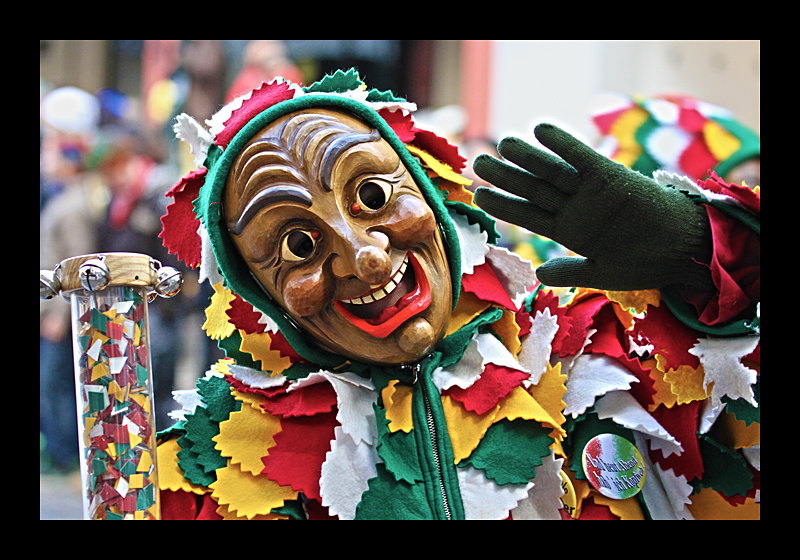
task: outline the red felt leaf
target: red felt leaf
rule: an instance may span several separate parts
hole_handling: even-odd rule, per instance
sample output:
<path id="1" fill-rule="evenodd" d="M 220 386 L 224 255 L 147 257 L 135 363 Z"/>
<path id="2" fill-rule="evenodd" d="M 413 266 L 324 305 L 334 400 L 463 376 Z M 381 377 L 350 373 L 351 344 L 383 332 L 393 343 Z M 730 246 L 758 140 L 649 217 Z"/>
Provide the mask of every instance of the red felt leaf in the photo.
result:
<path id="1" fill-rule="evenodd" d="M 274 436 L 275 445 L 269 449 L 269 455 L 262 458 L 265 467 L 261 473 L 282 486 L 290 486 L 294 491 L 303 492 L 308 498 L 321 500 L 319 484 L 321 469 L 334 437 L 334 429 L 338 424 L 335 411 L 325 414 L 319 414 L 312 416 L 292 417 L 280 419 L 282 431 Z"/>
<path id="2" fill-rule="evenodd" d="M 278 394 L 286 392 L 287 385 L 281 385 L 276 387 L 262 388 L 251 387 L 244 382 L 236 378 L 232 375 L 227 375 L 224 379 L 240 393 L 249 393 L 262 395 L 270 398 Z"/>
<path id="3" fill-rule="evenodd" d="M 200 224 L 195 215 L 193 205 L 205 180 L 207 170 L 203 169 L 191 173 L 186 176 L 166 194 L 174 197 L 174 202 L 167 206 L 167 213 L 161 217 L 162 230 L 159 236 L 163 241 L 163 245 L 167 248 L 169 254 L 176 254 L 179 259 L 185 261 L 188 266 L 195 268 L 201 263 L 201 241 L 198 230 Z"/>
<path id="4" fill-rule="evenodd" d="M 701 182 L 701 186 L 710 191 L 730 196 L 737 200 L 750 210 L 756 213 L 760 213 L 760 195 L 750 188 L 726 182 L 722 179 L 713 171 L 707 179 Z"/>
<path id="5" fill-rule="evenodd" d="M 592 497 L 588 497 L 582 501 L 580 517 L 579 520 L 620 520 L 620 518 L 614 514 L 608 506 L 603 504 L 596 504 Z"/>
<path id="6" fill-rule="evenodd" d="M 520 338 L 530 333 L 532 325 L 532 319 L 530 314 L 522 309 L 520 309 L 515 315 L 515 321 L 520 329 L 519 336 Z"/>
<path id="7" fill-rule="evenodd" d="M 697 369 L 700 364 L 698 358 L 688 352 L 696 343 L 701 334 L 686 326 L 675 317 L 664 304 L 657 307 L 649 306 L 645 318 L 635 318 L 633 327 L 630 332 L 632 337 L 640 347 L 652 343 L 654 347 L 652 354 L 660 354 L 665 360 L 665 371 L 685 365 Z"/>
<path id="8" fill-rule="evenodd" d="M 600 310 L 604 306 L 610 302 L 604 294 L 598 292 L 585 297 L 568 307 L 565 314 L 572 320 L 568 336 L 564 341 L 559 352 L 560 357 L 564 357 L 575 354 L 580 351 L 585 342 L 588 330 L 593 327 L 594 317 Z"/>
<path id="9" fill-rule="evenodd" d="M 672 435 L 683 446 L 683 451 L 680 456 L 673 454 L 665 458 L 661 450 L 650 450 L 650 456 L 653 461 L 658 463 L 664 470 L 673 469 L 676 475 L 685 475 L 687 482 L 702 476 L 704 469 L 697 436 L 698 422 L 698 415 L 702 401 L 693 401 L 686 404 L 676 405 L 671 408 L 661 405 L 651 413 L 654 419 Z"/>
<path id="10" fill-rule="evenodd" d="M 215 143 L 224 148 L 243 127 L 259 113 L 276 104 L 293 98 L 295 93 L 290 87 L 288 82 L 279 83 L 276 81 L 271 83 L 263 83 L 261 87 L 253 91 L 251 97 L 243 102 L 241 107 L 233 112 L 231 116 L 224 124 L 224 129 L 215 136 Z"/>
<path id="11" fill-rule="evenodd" d="M 285 337 L 280 331 L 275 333 L 270 333 L 271 339 L 270 350 L 278 351 L 282 357 L 289 357 L 292 362 L 300 362 L 307 363 L 291 346 Z"/>
<path id="12" fill-rule="evenodd" d="M 490 301 L 512 311 L 516 312 L 517 308 L 504 288 L 491 265 L 487 262 L 480 265 L 475 266 L 473 274 L 466 274 L 462 276 L 462 285 L 465 290 L 474 294 L 483 301 Z"/>
<path id="13" fill-rule="evenodd" d="M 410 113 L 404 115 L 402 110 L 398 110 L 392 111 L 386 108 L 379 111 L 379 115 L 383 118 L 392 129 L 401 141 L 406 144 L 413 141 L 415 137 L 415 131 L 419 129 L 414 128 L 414 123 Z"/>
<path id="14" fill-rule="evenodd" d="M 552 342 L 552 353 L 558 353 L 562 358 L 578 350 L 572 351 L 563 349 L 563 345 L 571 331 L 573 320 L 566 316 L 566 308 L 560 306 L 558 298 L 550 291 L 544 289 L 539 291 L 536 297 L 531 308 L 530 316 L 535 317 L 538 312 L 544 312 L 545 309 L 549 309 L 551 317 L 557 317 L 558 330 L 555 335 Z"/>
<path id="15" fill-rule="evenodd" d="M 237 294 L 230 303 L 229 307 L 226 311 L 227 316 L 231 319 L 232 324 L 238 329 L 242 330 L 248 334 L 252 334 L 264 332 L 265 325 L 257 321 L 261 318 L 261 313 L 256 310 L 253 306 L 245 301 Z"/>
<path id="16" fill-rule="evenodd" d="M 444 392 L 463 404 L 466 409 L 481 415 L 491 410 L 516 387 L 525 379 L 529 377 L 528 373 L 487 362 L 484 370 L 479 379 L 466 389 L 454 387 Z"/>
<path id="17" fill-rule="evenodd" d="M 285 417 L 312 416 L 317 414 L 330 412 L 337 403 L 337 398 L 334 388 L 328 383 L 317 383 L 299 389 L 274 395 L 260 405 L 262 409 L 276 416 Z"/>
<path id="18" fill-rule="evenodd" d="M 625 336 L 624 330 L 615 313 L 612 306 L 604 306 L 603 304 L 596 314 L 591 324 L 591 328 L 597 331 L 592 336 L 589 343 L 584 351 L 588 353 L 603 354 L 611 357 L 618 358 L 625 355 L 622 343 L 622 337 Z"/>
<path id="19" fill-rule="evenodd" d="M 643 408 L 647 409 L 649 405 L 654 404 L 654 395 L 656 394 L 655 381 L 650 373 L 651 369 L 642 365 L 638 358 L 632 358 L 622 355 L 616 359 L 633 375 L 640 381 L 631 385 L 630 393 Z"/>
<path id="20" fill-rule="evenodd" d="M 414 128 L 415 135 L 413 144 L 428 153 L 450 166 L 456 173 L 460 173 L 464 168 L 467 160 L 458 153 L 458 149 L 443 138 L 430 131 Z"/>

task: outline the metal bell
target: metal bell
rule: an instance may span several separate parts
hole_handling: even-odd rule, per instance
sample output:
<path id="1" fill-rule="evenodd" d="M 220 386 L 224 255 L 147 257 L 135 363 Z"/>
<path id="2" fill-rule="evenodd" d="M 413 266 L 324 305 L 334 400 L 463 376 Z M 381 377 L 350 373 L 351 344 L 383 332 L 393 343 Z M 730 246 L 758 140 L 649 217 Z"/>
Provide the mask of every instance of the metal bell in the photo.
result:
<path id="1" fill-rule="evenodd" d="M 183 282 L 182 273 L 173 267 L 162 267 L 158 269 L 156 286 L 154 288 L 157 294 L 165 298 L 172 298 L 180 292 Z"/>
<path id="2" fill-rule="evenodd" d="M 46 270 L 40 270 L 40 299 L 47 300 L 51 299 L 60 293 L 61 285 L 59 278 L 55 275 L 54 271 Z"/>
<path id="3" fill-rule="evenodd" d="M 94 292 L 105 289 L 111 281 L 111 275 L 107 265 L 101 258 L 94 258 L 86 261 L 79 267 L 79 276 L 81 285 L 87 290 Z"/>

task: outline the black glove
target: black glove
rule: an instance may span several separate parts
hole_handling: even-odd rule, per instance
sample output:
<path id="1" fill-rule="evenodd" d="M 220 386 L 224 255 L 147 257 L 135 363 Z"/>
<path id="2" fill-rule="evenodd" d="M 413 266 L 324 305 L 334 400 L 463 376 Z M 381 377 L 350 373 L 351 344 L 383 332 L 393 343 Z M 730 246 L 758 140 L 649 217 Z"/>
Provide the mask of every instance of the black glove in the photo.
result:
<path id="1" fill-rule="evenodd" d="M 537 139 L 560 157 L 534 147 L 517 138 L 507 137 L 497 146 L 500 154 L 519 168 L 484 154 L 475 159 L 474 169 L 479 176 L 511 194 L 485 187 L 477 188 L 474 201 L 482 208 L 499 219 L 516 224 L 557 242 L 582 256 L 554 258 L 537 268 L 537 276 L 544 285 L 586 287 L 610 290 L 635 290 L 660 288 L 670 285 L 692 285 L 707 290 L 713 289 L 709 267 L 712 250 L 710 227 L 705 209 L 674 188 L 660 186 L 655 181 L 606 158 L 562 130 L 550 124 L 540 124 L 534 130 Z"/>

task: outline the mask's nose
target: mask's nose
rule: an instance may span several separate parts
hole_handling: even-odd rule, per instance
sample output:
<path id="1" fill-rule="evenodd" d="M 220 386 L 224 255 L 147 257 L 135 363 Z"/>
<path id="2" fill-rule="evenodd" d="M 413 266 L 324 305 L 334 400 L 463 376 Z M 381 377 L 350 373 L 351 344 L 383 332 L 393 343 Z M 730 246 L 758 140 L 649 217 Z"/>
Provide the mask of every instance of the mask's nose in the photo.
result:
<path id="1" fill-rule="evenodd" d="M 387 251 L 389 247 L 389 238 L 381 232 L 370 232 L 366 237 L 359 240 L 350 239 L 350 250 L 343 249 L 339 251 L 332 264 L 334 275 L 341 280 L 346 280 L 353 276 L 370 285 L 381 285 L 388 281 L 392 271 L 392 263 Z"/>

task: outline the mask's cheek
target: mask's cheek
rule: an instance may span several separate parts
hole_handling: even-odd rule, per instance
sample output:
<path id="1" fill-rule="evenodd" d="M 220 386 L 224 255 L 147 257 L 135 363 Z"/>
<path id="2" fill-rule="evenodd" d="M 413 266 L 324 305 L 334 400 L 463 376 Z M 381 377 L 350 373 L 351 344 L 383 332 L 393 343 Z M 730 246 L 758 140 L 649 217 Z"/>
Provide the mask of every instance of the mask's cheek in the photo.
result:
<path id="1" fill-rule="evenodd" d="M 394 248 L 406 250 L 416 245 L 433 239 L 436 231 L 436 222 L 433 212 L 424 200 L 411 195 L 405 195 L 398 198 L 388 220 L 383 224 Z"/>
<path id="2" fill-rule="evenodd" d="M 334 291 L 334 284 L 324 275 L 322 266 L 311 272 L 291 272 L 287 275 L 282 292 L 285 308 L 293 315 L 299 317 L 309 317 L 317 314 L 332 302 Z"/>

